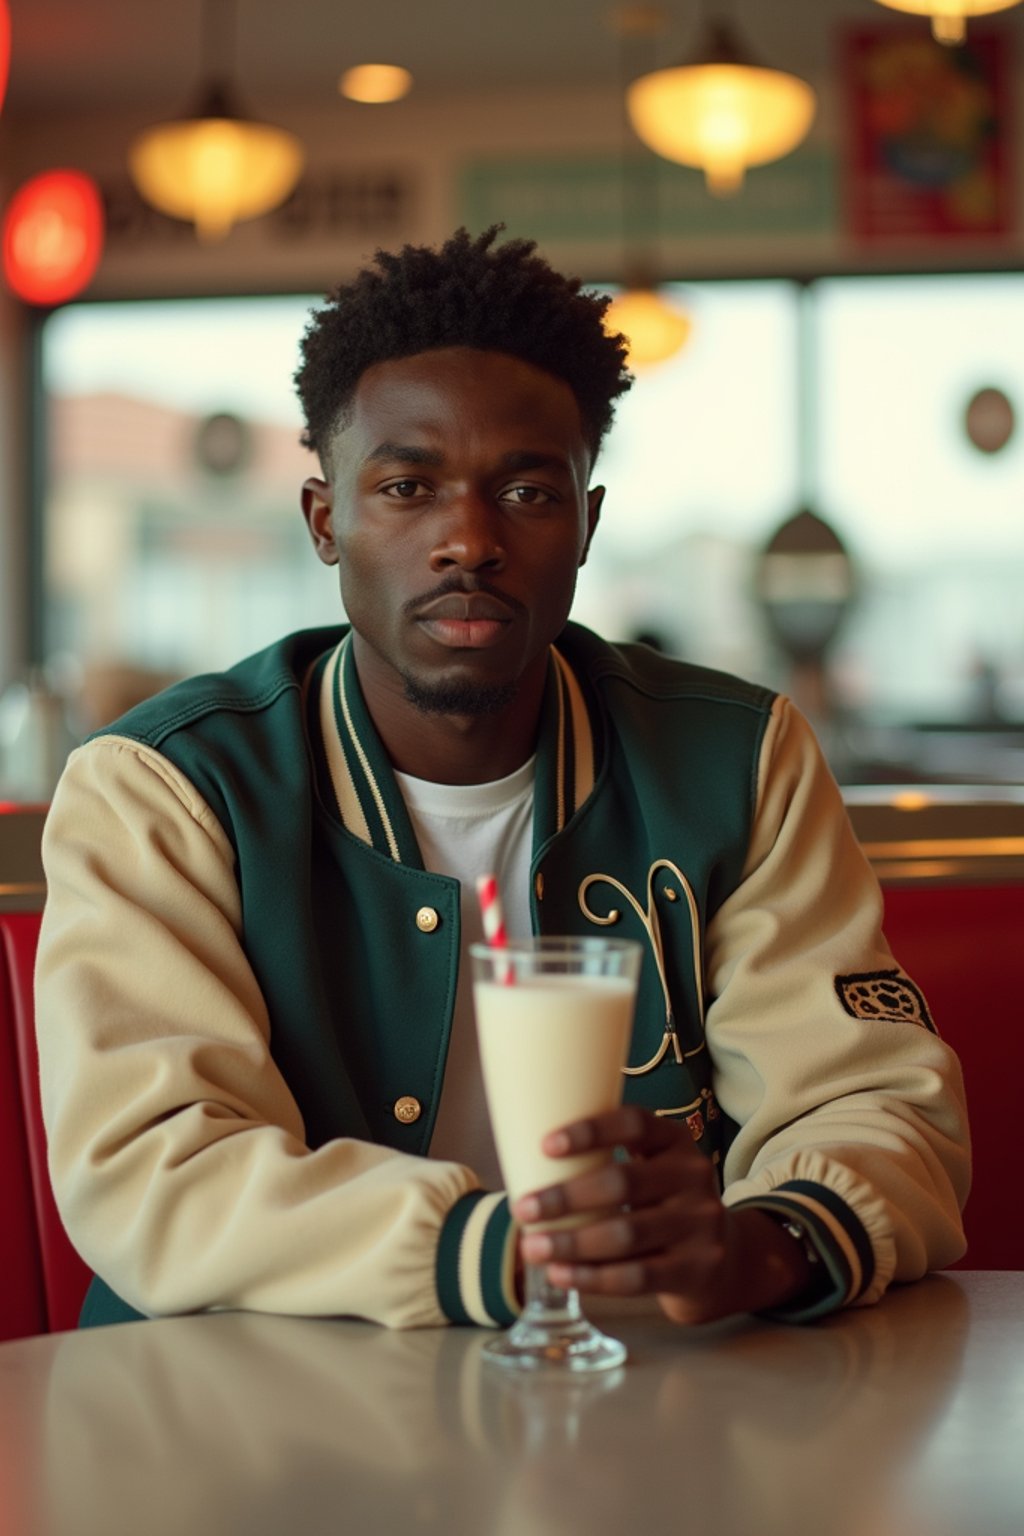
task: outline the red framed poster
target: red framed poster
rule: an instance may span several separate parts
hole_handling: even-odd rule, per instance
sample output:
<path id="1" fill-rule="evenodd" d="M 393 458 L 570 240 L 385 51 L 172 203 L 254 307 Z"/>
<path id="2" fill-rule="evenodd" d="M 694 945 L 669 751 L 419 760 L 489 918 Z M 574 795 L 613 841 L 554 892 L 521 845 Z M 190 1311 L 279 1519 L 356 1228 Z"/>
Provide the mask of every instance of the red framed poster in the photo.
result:
<path id="1" fill-rule="evenodd" d="M 898 25 L 851 30 L 845 42 L 846 118 L 846 203 L 849 232 L 867 242 L 946 237 L 991 237 L 1009 233 L 1014 227 L 1011 99 L 1012 63 L 1010 34 L 1007 30 L 971 28 L 962 47 L 946 47 L 934 41 L 925 26 Z"/>

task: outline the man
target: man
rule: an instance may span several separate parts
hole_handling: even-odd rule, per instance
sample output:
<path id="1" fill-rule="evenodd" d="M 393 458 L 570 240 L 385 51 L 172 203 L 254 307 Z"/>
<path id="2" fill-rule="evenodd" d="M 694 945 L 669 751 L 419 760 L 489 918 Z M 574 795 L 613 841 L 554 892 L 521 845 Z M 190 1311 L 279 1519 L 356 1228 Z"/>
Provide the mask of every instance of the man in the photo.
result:
<path id="1" fill-rule="evenodd" d="M 337 569 L 350 628 L 296 634 L 223 675 L 184 683 L 131 712 L 72 756 L 44 840 L 49 889 L 37 974 L 40 1054 L 54 1191 L 71 1236 L 97 1273 L 84 1320 L 229 1307 L 371 1318 L 393 1326 L 506 1321 L 514 1312 L 517 1256 L 548 1264 L 552 1280 L 611 1295 L 651 1294 L 682 1324 L 749 1310 L 809 1319 L 958 1258 L 968 1161 L 959 1071 L 879 933 L 880 899 L 807 725 L 770 692 L 633 647 L 613 647 L 566 621 L 602 503 L 590 474 L 616 398 L 628 387 L 623 340 L 603 332 L 604 303 L 496 231 L 378 257 L 312 318 L 296 380 L 322 473 L 304 483 L 302 506 L 318 558 Z M 555 1132 L 550 1152 L 606 1145 L 626 1152 L 602 1171 L 526 1197 L 511 1214 L 499 1190 L 475 1052 L 464 949 L 479 932 L 473 877 L 498 871 L 512 931 L 617 932 L 647 948 L 623 1109 Z M 519 1228 L 572 1212 L 587 1218 L 573 1230 L 518 1238 Z"/>

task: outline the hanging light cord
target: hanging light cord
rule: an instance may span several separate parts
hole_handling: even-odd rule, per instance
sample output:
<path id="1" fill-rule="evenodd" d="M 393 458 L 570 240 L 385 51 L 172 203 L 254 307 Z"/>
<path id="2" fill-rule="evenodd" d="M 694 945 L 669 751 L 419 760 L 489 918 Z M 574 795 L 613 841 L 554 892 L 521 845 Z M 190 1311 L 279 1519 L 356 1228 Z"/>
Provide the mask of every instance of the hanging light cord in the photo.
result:
<path id="1" fill-rule="evenodd" d="M 203 0 L 201 54 L 204 81 L 226 82 L 230 76 L 232 61 L 237 42 L 237 0 Z"/>
<path id="2" fill-rule="evenodd" d="M 622 272 L 623 284 L 628 287 L 634 268 L 653 266 L 650 256 L 642 260 L 637 251 L 645 237 L 637 234 L 641 219 L 648 216 L 651 228 L 646 237 L 649 241 L 659 226 L 658 185 L 654 179 L 655 156 L 638 138 L 631 124 L 626 103 L 628 91 L 633 79 L 655 67 L 654 27 L 633 29 L 621 24 L 619 31 L 619 96 L 622 119 L 622 132 L 620 162 L 620 201 Z M 639 45 L 644 45 L 645 59 L 638 58 Z"/>
<path id="3" fill-rule="evenodd" d="M 624 286 L 627 281 L 630 263 L 631 226 L 630 159 L 634 150 L 632 130 L 626 105 L 626 94 L 630 83 L 629 52 L 629 39 L 627 29 L 622 27 L 618 37 L 619 97 L 621 120 L 620 159 L 620 196 L 619 200 L 621 263 L 620 273 Z"/>

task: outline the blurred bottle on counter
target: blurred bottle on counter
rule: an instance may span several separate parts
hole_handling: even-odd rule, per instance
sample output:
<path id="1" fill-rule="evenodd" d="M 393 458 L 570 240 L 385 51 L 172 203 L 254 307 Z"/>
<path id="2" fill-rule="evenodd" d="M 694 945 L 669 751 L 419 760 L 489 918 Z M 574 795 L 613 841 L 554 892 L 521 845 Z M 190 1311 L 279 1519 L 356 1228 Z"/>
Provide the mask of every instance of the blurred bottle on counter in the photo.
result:
<path id="1" fill-rule="evenodd" d="M 18 802 L 44 802 L 50 799 L 67 758 L 76 741 L 68 723 L 65 701 L 50 685 L 44 673 L 36 668 L 25 679 L 12 682 L 0 696 L 0 798 Z"/>

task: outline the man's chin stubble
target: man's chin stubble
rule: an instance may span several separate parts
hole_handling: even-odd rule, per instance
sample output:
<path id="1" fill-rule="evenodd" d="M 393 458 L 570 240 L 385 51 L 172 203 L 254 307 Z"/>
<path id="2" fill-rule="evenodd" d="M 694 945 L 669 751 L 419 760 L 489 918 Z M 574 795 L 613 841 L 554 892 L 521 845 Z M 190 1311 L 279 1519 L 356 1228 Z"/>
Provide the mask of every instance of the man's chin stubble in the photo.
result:
<path id="1" fill-rule="evenodd" d="M 475 717 L 498 714 L 513 701 L 518 691 L 518 684 L 513 681 L 498 683 L 483 683 L 466 680 L 434 683 L 424 683 L 409 673 L 403 673 L 404 695 L 407 701 L 424 714 Z"/>

